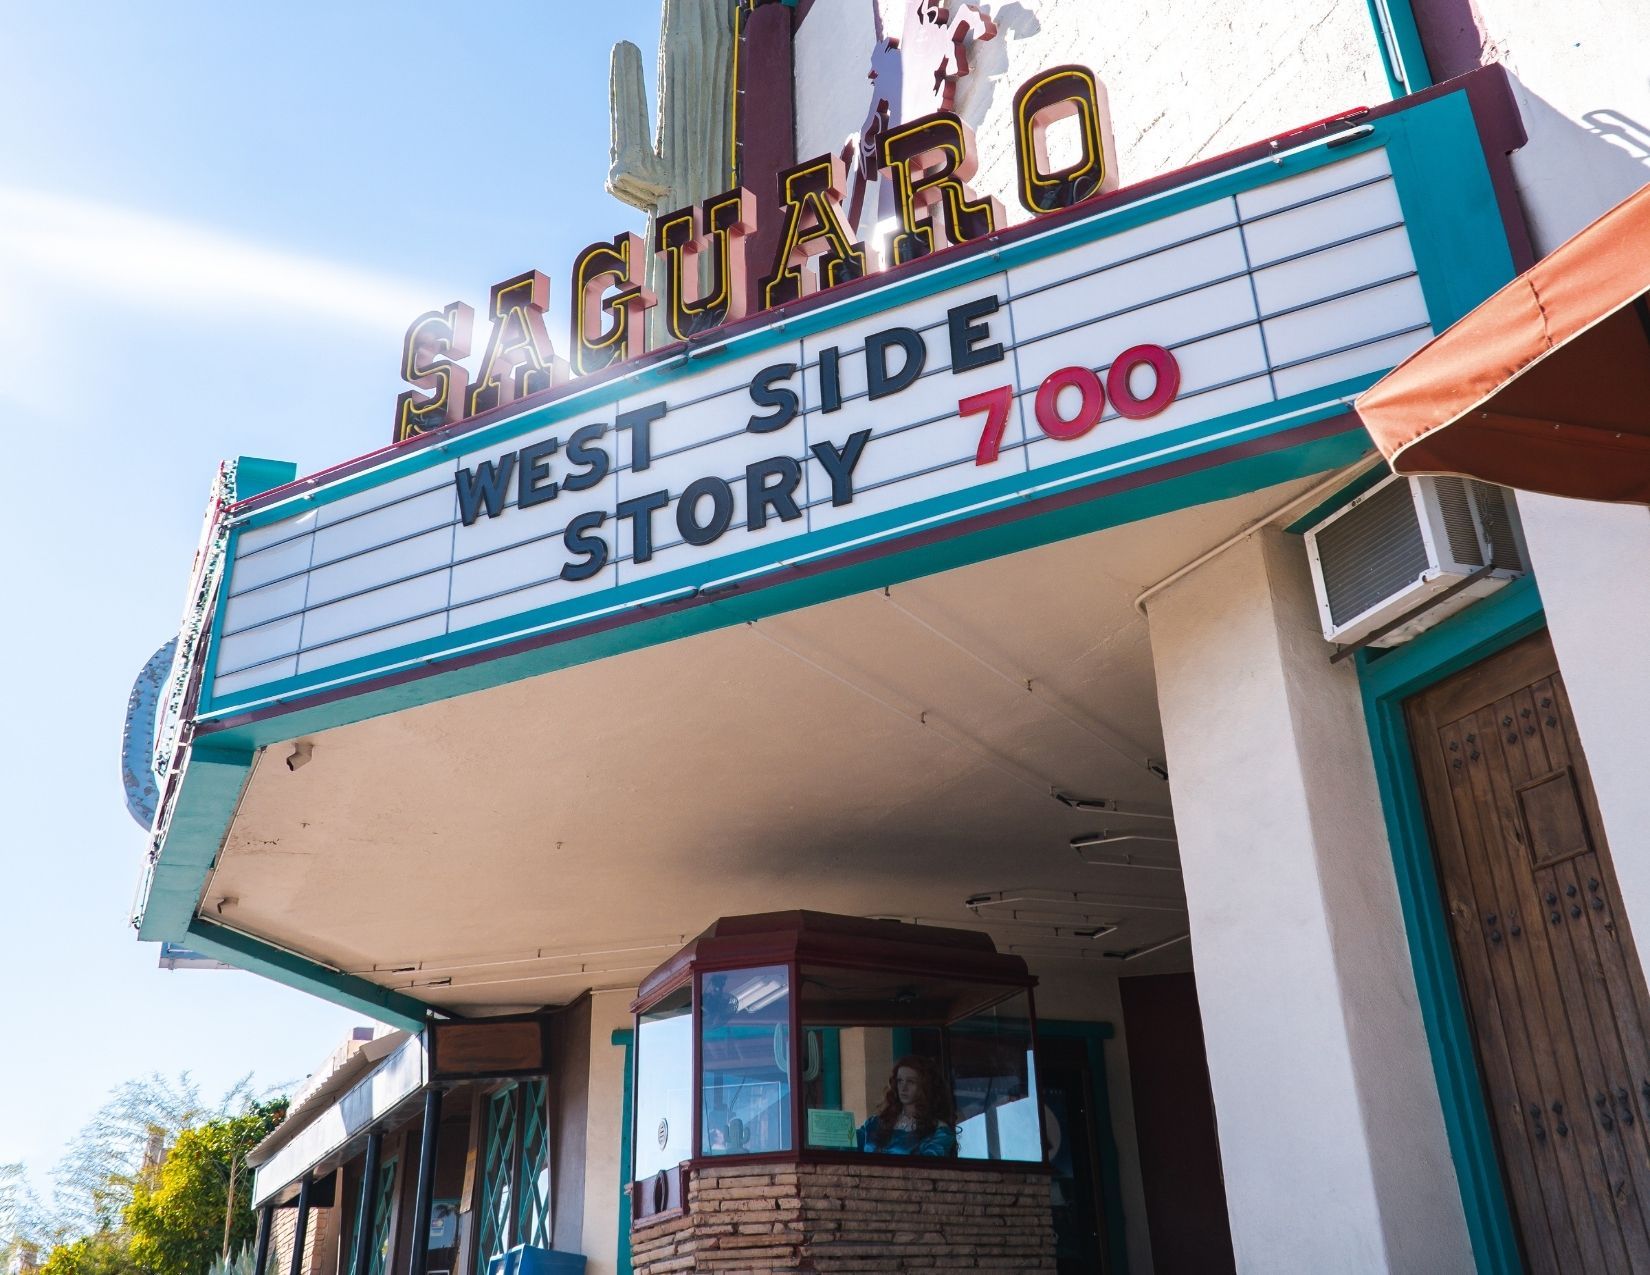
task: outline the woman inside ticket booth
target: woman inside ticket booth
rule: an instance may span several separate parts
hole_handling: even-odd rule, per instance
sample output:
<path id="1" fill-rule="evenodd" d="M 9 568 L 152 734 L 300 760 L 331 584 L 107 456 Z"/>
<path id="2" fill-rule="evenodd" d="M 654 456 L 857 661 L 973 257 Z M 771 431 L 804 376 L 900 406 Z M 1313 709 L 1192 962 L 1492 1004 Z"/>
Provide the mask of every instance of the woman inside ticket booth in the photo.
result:
<path id="1" fill-rule="evenodd" d="M 955 1157 L 959 1151 L 955 1115 L 947 1084 L 932 1061 L 916 1055 L 908 1055 L 896 1061 L 880 1111 L 866 1120 L 858 1131 L 857 1142 L 861 1151 L 880 1154 Z"/>

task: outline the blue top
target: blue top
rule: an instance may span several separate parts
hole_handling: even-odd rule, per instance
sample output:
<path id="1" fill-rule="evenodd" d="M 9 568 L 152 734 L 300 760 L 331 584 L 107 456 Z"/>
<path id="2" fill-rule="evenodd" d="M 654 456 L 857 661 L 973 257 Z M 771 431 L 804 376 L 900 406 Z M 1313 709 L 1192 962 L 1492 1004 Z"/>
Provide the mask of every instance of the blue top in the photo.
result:
<path id="1" fill-rule="evenodd" d="M 893 1130 L 884 1139 L 878 1119 L 874 1115 L 859 1128 L 857 1135 L 857 1143 L 860 1150 L 880 1154 L 929 1156 L 950 1158 L 956 1156 L 958 1147 L 956 1132 L 953 1128 L 942 1124 L 926 1137 L 920 1139 L 915 1131 Z"/>

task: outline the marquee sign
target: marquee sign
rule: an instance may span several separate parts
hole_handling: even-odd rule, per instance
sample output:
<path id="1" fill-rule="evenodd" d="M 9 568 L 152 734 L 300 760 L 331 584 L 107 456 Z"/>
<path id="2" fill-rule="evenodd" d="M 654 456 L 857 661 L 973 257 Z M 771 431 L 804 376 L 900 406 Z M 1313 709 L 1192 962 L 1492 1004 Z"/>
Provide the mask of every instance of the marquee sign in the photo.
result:
<path id="1" fill-rule="evenodd" d="M 398 448 L 238 508 L 200 718 L 225 718 L 369 678 L 605 623 L 627 623 L 934 533 L 1130 475 L 1145 483 L 1165 466 L 1196 467 L 1345 412 L 1349 399 L 1511 274 L 1505 234 L 1468 93 L 1461 89 L 1287 137 L 1165 183 L 1091 204 L 1092 211 L 997 235 L 963 252 L 724 331 L 675 355 L 659 354 L 558 389 L 542 403 Z M 510 396 L 532 389 L 538 368 L 500 353 L 537 339 L 520 322 L 504 319 L 470 394 Z M 704 209 L 693 230 L 726 238 L 746 214 L 742 198 Z M 494 314 L 531 311 L 537 279 L 495 288 Z M 800 190 L 830 190 L 835 171 L 793 173 Z M 626 270 L 623 244 L 591 269 Z"/>

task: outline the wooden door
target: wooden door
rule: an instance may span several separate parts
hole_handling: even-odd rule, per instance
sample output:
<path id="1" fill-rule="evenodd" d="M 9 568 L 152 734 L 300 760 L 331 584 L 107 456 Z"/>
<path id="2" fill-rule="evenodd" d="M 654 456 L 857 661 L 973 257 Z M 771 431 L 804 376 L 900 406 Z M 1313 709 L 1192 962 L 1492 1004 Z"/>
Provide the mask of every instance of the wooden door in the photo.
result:
<path id="1" fill-rule="evenodd" d="M 1617 891 L 1591 781 L 1549 640 L 1543 632 L 1415 697 L 1405 706 L 1435 845 L 1444 898 L 1508 1190 L 1531 1272 L 1650 1272 L 1650 1047 L 1644 986 Z"/>

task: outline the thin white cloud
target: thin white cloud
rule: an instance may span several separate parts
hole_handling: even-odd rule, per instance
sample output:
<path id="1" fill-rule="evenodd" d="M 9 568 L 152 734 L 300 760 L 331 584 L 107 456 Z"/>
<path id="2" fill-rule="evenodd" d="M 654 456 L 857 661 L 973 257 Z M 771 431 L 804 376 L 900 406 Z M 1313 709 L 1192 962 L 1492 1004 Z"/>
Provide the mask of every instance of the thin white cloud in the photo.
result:
<path id="1" fill-rule="evenodd" d="M 36 274 L 38 282 L 59 287 L 66 284 L 106 296 L 112 293 L 150 308 L 187 310 L 203 316 L 270 310 L 401 332 L 418 315 L 444 300 L 439 289 L 229 235 L 216 230 L 98 202 L 21 188 L 0 186 L 0 275 Z"/>

